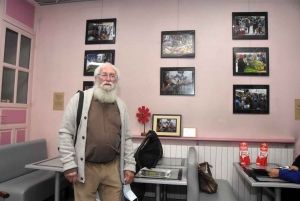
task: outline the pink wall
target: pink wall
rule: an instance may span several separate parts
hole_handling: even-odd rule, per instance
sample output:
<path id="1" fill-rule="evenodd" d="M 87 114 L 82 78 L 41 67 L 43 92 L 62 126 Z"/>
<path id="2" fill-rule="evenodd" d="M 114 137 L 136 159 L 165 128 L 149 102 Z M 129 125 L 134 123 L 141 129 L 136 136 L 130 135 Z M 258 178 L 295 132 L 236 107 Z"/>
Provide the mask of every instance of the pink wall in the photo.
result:
<path id="1" fill-rule="evenodd" d="M 6 14 L 11 17 L 20 22 L 33 29 L 34 29 L 35 8 L 32 4 L 25 0 L 7 0 L 6 3 Z"/>
<path id="2" fill-rule="evenodd" d="M 119 85 L 119 95 L 127 104 L 131 122 L 132 134 L 139 135 L 143 130 L 143 125 L 138 122 L 135 115 L 138 108 L 143 105 L 149 108 L 152 114 L 182 114 L 182 127 L 196 127 L 198 137 L 227 138 L 242 138 L 275 139 L 293 139 L 299 135 L 299 121 L 294 121 L 294 100 L 300 96 L 299 82 L 300 78 L 299 55 L 300 39 L 298 35 L 300 31 L 300 5 L 299 1 L 271 1 L 242 0 L 238 1 L 220 0 L 211 1 L 199 0 L 173 0 L 155 1 L 139 0 L 115 1 L 106 0 L 64 4 L 40 7 L 38 25 L 33 95 L 31 139 L 46 138 L 49 146 L 48 154 L 52 156 L 58 155 L 56 148 L 58 144 L 58 132 L 64 111 L 52 111 L 53 92 L 65 92 L 65 107 L 67 102 L 82 86 L 82 81 L 92 81 L 93 77 L 83 77 L 84 50 L 114 49 L 116 51 L 115 64 L 120 70 L 122 75 Z M 270 115 L 260 115 L 232 114 L 232 88 L 233 84 L 270 84 Z M 233 76 L 232 69 L 232 47 L 270 47 L 270 77 Z M 269 40 L 232 40 L 231 31 L 231 12 L 248 12 L 267 11 L 269 18 Z M 195 96 L 159 96 L 159 79 L 160 67 L 196 67 L 196 76 Z M 160 59 L 160 32 L 172 30 L 196 30 L 196 57 L 191 59 Z M 117 27 L 116 44 L 98 45 L 84 45 L 86 19 L 117 18 Z M 300 142 L 298 138 L 296 149 L 296 153 L 300 154 Z M 146 130 L 151 129 L 152 119 L 146 126 Z"/>
<path id="3" fill-rule="evenodd" d="M 9 131 L 4 131 L 0 133 L 1 137 L 0 135 L 0 145 L 9 144 L 11 144 L 11 132 Z"/>
<path id="4" fill-rule="evenodd" d="M 3 109 L 2 112 L 1 124 L 18 124 L 22 123 L 25 124 L 26 122 L 26 110 L 11 110 Z"/>

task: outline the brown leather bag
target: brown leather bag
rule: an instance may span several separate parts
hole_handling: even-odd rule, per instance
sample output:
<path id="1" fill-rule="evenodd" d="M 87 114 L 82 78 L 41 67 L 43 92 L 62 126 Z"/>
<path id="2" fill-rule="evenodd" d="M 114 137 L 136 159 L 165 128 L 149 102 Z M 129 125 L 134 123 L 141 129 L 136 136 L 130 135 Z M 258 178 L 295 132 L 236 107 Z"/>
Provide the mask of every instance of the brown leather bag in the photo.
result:
<path id="1" fill-rule="evenodd" d="M 212 176 L 212 174 L 210 168 L 212 168 L 212 166 L 207 162 L 203 162 L 198 165 L 198 170 L 199 188 L 200 190 L 205 192 L 206 193 L 211 194 L 216 193 L 218 186 L 218 185 Z M 207 169 L 207 173 L 206 171 Z"/>

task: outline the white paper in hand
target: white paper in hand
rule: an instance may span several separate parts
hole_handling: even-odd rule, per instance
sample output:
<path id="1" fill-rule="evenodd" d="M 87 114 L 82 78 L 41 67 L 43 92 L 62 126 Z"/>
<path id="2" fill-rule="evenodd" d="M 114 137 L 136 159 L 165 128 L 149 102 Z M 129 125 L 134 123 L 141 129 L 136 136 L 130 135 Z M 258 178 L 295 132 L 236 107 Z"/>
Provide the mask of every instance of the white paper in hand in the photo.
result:
<path id="1" fill-rule="evenodd" d="M 128 200 L 133 201 L 138 198 L 136 196 L 131 189 L 130 184 L 125 184 L 127 185 L 123 185 L 123 191 L 124 195 Z"/>

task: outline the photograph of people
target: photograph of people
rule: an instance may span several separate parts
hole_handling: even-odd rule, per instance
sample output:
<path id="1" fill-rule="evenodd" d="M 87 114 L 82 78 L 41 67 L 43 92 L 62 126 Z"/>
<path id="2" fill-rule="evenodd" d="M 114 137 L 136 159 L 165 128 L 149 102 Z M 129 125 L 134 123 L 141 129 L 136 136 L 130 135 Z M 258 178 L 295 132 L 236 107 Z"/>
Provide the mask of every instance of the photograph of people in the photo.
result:
<path id="1" fill-rule="evenodd" d="M 114 22 L 104 22 L 102 23 L 89 23 L 88 26 L 87 37 L 87 41 L 96 41 L 109 40 L 113 40 L 115 36 L 114 27 Z"/>
<path id="2" fill-rule="evenodd" d="M 238 35 L 265 35 L 265 16 L 236 16 L 235 19 L 235 34 Z"/>
<path id="3" fill-rule="evenodd" d="M 158 118 L 157 121 L 157 127 L 156 132 L 177 132 L 176 129 L 177 125 L 177 121 L 176 119 L 172 119 Z"/>
<path id="4" fill-rule="evenodd" d="M 267 108 L 267 90 L 265 89 L 239 89 L 235 90 L 235 109 L 240 110 L 266 110 Z"/>
<path id="5" fill-rule="evenodd" d="M 240 52 L 235 54 L 235 72 L 240 73 L 257 73 L 261 74 L 262 73 L 266 73 L 267 69 L 266 56 L 266 52 Z"/>
<path id="6" fill-rule="evenodd" d="M 190 70 L 185 71 L 181 70 L 175 71 L 171 71 L 165 70 L 167 71 L 162 71 L 161 80 L 161 95 L 179 95 L 194 94 L 194 71 L 188 71 Z"/>

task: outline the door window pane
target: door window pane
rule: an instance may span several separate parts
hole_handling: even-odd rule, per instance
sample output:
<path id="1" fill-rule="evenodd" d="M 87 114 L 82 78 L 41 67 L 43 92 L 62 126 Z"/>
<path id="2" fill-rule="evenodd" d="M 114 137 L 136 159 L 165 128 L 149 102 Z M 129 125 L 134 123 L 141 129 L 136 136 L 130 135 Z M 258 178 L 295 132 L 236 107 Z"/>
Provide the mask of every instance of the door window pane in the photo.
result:
<path id="1" fill-rule="evenodd" d="M 20 53 L 19 66 L 21 67 L 25 67 L 23 68 L 29 69 L 30 54 L 31 44 L 31 39 L 26 37 L 22 35 L 21 38 Z"/>
<path id="2" fill-rule="evenodd" d="M 14 95 L 14 89 L 15 75 L 15 71 L 16 70 L 4 67 L 3 68 L 2 86 L 1 97 L 1 102 L 6 102 L 13 103 Z"/>
<path id="3" fill-rule="evenodd" d="M 26 104 L 27 102 L 28 83 L 28 78 L 29 74 L 25 72 L 20 71 L 18 72 L 18 76 L 17 93 L 17 103 L 22 103 Z"/>
<path id="4" fill-rule="evenodd" d="M 17 48 L 18 34 L 18 33 L 13 31 L 9 29 L 6 29 L 5 43 L 4 58 L 4 62 L 14 65 L 16 65 Z"/>

